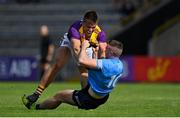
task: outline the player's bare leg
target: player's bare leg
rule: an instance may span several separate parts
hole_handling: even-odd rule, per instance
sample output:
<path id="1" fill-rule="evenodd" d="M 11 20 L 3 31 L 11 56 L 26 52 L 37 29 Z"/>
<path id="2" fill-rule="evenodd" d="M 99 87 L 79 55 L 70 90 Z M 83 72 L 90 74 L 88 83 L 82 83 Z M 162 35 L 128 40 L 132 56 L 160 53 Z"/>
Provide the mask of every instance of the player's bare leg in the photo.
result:
<path id="1" fill-rule="evenodd" d="M 47 70 L 43 76 L 39 84 L 40 85 L 44 87 L 44 88 L 48 87 L 48 86 L 53 80 L 58 71 L 62 69 L 66 63 L 69 58 L 69 57 L 71 53 L 69 49 L 70 48 L 64 47 L 60 47 L 57 52 L 55 63 L 56 64 L 51 65 L 53 66 Z"/>
<path id="2" fill-rule="evenodd" d="M 53 63 L 52 67 L 49 67 L 49 68 L 44 74 L 36 90 L 33 94 L 26 97 L 27 101 L 28 101 L 27 104 L 24 105 L 29 108 L 30 108 L 33 103 L 36 102 L 39 97 L 44 90 L 44 89 L 48 87 L 48 86 L 53 80 L 55 76 L 60 69 L 62 69 L 62 68 L 67 61 L 71 53 L 69 49 L 70 48 L 64 47 L 60 47 L 57 51 L 56 60 L 54 65 Z"/>
<path id="3" fill-rule="evenodd" d="M 87 84 L 88 75 L 88 71 L 85 67 L 81 66 L 78 66 L 79 71 L 81 76 L 81 81 L 80 79 L 81 84 L 81 88 L 85 88 Z"/>
<path id="4" fill-rule="evenodd" d="M 58 107 L 61 103 L 67 103 L 72 105 L 76 105 L 75 104 L 72 98 L 73 92 L 75 90 L 63 90 L 65 91 L 61 91 L 55 94 L 53 97 L 49 98 L 43 102 L 39 104 L 36 105 L 36 109 L 54 109 Z"/>

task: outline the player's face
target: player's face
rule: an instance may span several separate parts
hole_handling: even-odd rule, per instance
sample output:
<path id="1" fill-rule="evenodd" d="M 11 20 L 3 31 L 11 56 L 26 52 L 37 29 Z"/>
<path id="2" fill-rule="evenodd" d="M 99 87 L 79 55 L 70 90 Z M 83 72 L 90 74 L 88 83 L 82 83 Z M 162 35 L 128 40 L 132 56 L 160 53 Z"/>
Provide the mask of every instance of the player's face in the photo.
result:
<path id="1" fill-rule="evenodd" d="M 83 23 L 83 30 L 86 35 L 87 36 L 91 36 L 91 35 L 93 32 L 96 26 L 96 25 L 97 24 L 92 21 L 88 19 L 86 19 Z"/>

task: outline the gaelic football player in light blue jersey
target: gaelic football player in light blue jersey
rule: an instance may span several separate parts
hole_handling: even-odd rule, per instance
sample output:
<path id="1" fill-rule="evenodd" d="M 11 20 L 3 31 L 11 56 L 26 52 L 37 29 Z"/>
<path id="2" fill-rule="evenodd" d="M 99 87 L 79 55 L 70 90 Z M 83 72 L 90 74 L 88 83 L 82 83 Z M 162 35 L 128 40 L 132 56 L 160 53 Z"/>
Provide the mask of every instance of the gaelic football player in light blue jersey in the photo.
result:
<path id="1" fill-rule="evenodd" d="M 119 58 L 121 54 L 123 49 L 123 45 L 120 42 L 113 40 L 109 42 L 108 43 L 106 50 L 106 58 L 104 59 L 93 59 L 88 57 L 86 51 L 86 49 L 90 46 L 89 41 L 85 40 L 82 42 L 82 46 L 78 60 L 79 60 L 79 64 L 84 66 L 89 69 L 88 70 L 88 75 L 89 73 L 88 79 L 88 83 L 86 87 L 80 90 L 63 90 L 59 92 L 52 97 L 39 104 L 37 104 L 33 105 L 32 109 L 54 109 L 56 108 L 63 103 L 65 103 L 77 106 L 81 109 L 86 109 L 86 110 L 90 109 L 94 109 L 103 104 L 107 101 L 108 98 L 110 93 L 116 85 L 123 72 L 123 64 Z"/>

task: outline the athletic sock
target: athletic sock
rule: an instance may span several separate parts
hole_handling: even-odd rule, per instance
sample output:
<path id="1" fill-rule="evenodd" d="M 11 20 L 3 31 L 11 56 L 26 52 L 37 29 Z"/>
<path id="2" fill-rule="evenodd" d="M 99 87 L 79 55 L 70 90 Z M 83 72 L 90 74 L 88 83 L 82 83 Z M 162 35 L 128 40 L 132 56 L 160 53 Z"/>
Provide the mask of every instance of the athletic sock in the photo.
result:
<path id="1" fill-rule="evenodd" d="M 41 85 L 39 85 L 35 92 L 36 94 L 41 95 L 44 90 L 44 87 Z"/>

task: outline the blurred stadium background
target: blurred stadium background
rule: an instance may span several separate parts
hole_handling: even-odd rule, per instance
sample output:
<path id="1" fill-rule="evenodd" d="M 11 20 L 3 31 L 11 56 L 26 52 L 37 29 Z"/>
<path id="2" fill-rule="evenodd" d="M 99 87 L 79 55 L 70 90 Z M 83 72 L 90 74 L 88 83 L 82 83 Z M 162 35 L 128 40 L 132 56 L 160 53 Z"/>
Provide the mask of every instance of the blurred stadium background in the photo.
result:
<path id="1" fill-rule="evenodd" d="M 18 81 L 23 82 L 37 82 L 40 80 L 39 75 L 39 68 L 40 44 L 39 27 L 44 24 L 49 26 L 50 34 L 57 49 L 59 39 L 68 29 L 70 24 L 77 20 L 81 19 L 86 10 L 96 10 L 100 16 L 99 24 L 107 33 L 108 40 L 115 39 L 123 42 L 124 48 L 122 59 L 125 66 L 123 77 L 119 82 L 132 83 L 154 83 L 179 85 L 180 79 L 180 4 L 180 0 L 0 0 L 0 82 L 14 82 Z M 57 82 L 62 81 L 67 82 L 74 81 L 78 81 L 79 75 L 74 62 L 71 58 L 67 65 L 57 74 L 55 81 Z"/>
<path id="2" fill-rule="evenodd" d="M 0 9 L 0 76 L 0 80 L 4 81 L 8 80 L 13 81 L 19 80 L 26 81 L 39 80 L 38 75 L 39 52 L 40 48 L 39 44 L 40 42 L 39 27 L 44 24 L 48 25 L 54 43 L 57 47 L 59 39 L 68 29 L 70 24 L 77 20 L 82 18 L 84 12 L 90 9 L 96 10 L 99 14 L 100 19 L 99 23 L 106 32 L 109 40 L 112 39 L 123 41 L 125 47 L 123 55 L 126 68 L 123 81 L 161 81 L 180 82 L 179 68 L 180 66 L 179 56 L 180 52 L 180 27 L 179 22 L 180 18 L 179 11 L 179 0 L 97 0 L 99 1 L 93 0 L 89 1 L 83 0 L 73 1 L 75 0 L 1 0 Z M 62 71 L 58 75 L 57 80 L 70 80 L 77 79 L 79 75 L 75 68 L 75 65 L 71 59 L 70 61 Z"/>

